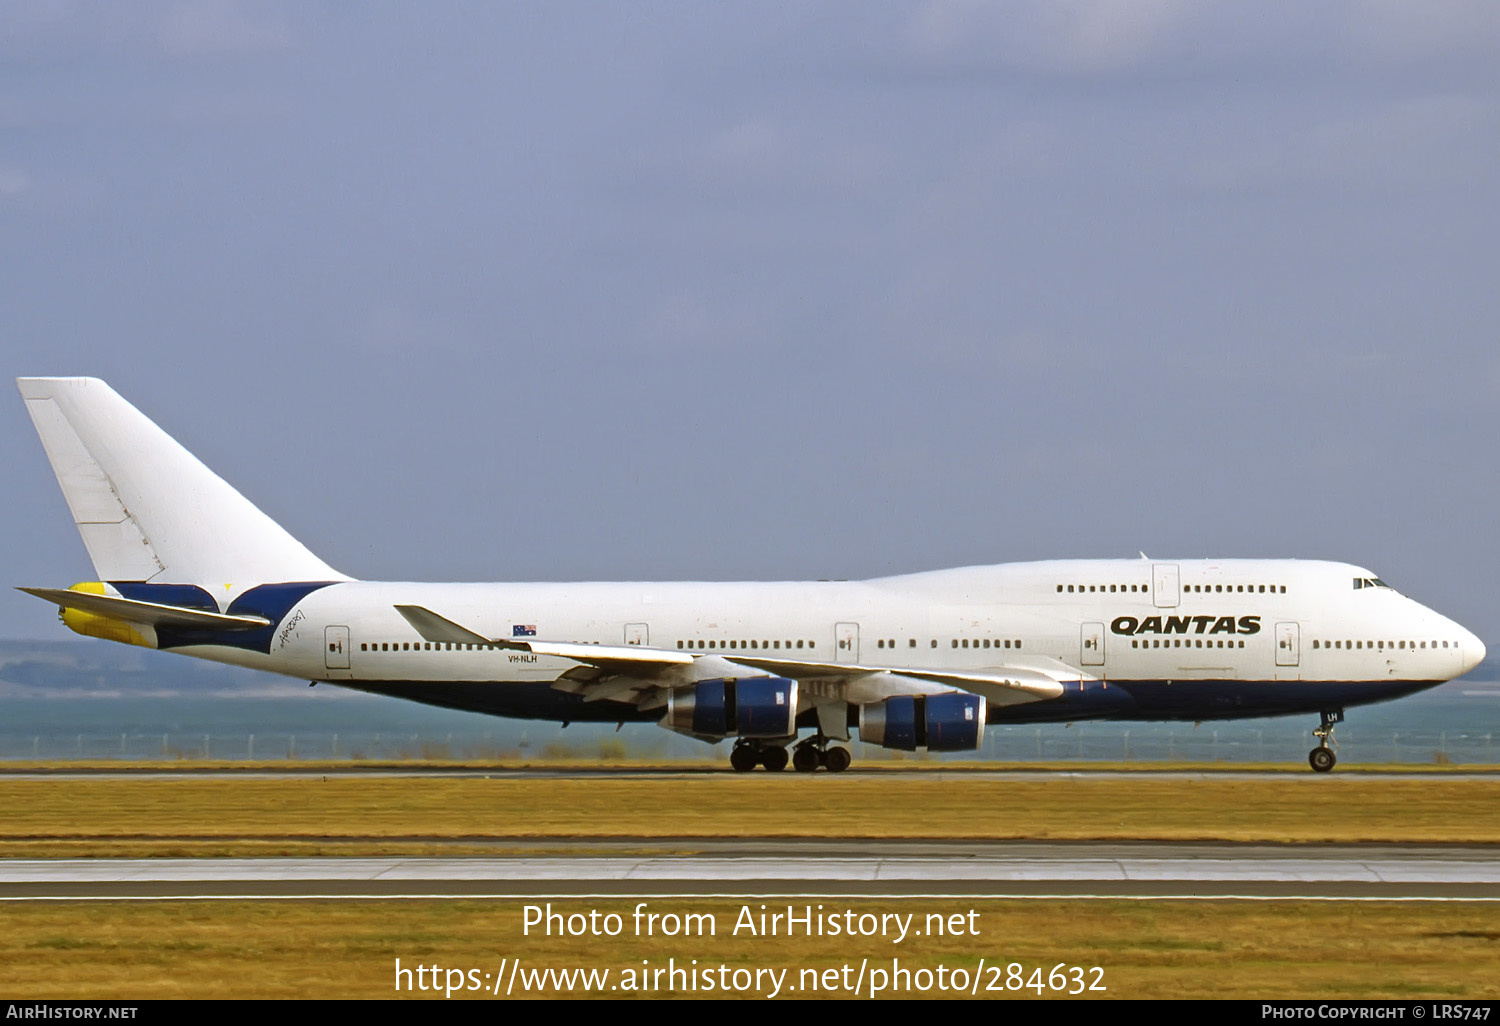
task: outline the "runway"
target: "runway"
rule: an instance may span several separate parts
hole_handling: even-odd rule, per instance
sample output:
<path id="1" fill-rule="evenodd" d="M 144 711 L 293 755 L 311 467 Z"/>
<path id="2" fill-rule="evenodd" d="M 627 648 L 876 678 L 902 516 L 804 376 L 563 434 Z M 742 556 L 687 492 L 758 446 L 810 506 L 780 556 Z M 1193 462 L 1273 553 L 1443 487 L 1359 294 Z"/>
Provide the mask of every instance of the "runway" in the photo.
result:
<path id="1" fill-rule="evenodd" d="M 13 860 L 0 861 L 0 900 L 119 899 L 312 899 L 626 897 L 944 897 L 1193 898 L 1500 901 L 1500 851 L 1484 847 L 1433 847 L 1396 845 L 1292 846 L 1205 844 L 1056 844 L 1025 842 L 880 842 L 680 841 L 640 840 L 577 845 L 578 854 L 544 854 L 499 858 L 292 858 Z M 552 839 L 547 848 L 571 847 L 565 839 Z M 670 844 L 694 850 L 661 852 Z"/>

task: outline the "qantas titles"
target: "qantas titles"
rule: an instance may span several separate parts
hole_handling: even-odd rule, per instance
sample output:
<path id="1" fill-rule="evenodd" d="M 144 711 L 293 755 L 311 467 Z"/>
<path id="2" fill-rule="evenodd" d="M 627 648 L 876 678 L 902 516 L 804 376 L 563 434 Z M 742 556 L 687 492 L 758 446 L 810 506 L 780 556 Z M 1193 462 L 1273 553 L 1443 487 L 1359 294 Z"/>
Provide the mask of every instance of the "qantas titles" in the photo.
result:
<path id="1" fill-rule="evenodd" d="M 1261 627 L 1259 615 L 1249 615 L 1237 617 L 1204 615 L 1186 616 L 1149 616 L 1142 619 L 1127 615 L 1115 618 L 1111 623 L 1111 631 L 1116 634 L 1128 636 L 1146 634 L 1228 634 L 1251 635 L 1259 633 Z"/>

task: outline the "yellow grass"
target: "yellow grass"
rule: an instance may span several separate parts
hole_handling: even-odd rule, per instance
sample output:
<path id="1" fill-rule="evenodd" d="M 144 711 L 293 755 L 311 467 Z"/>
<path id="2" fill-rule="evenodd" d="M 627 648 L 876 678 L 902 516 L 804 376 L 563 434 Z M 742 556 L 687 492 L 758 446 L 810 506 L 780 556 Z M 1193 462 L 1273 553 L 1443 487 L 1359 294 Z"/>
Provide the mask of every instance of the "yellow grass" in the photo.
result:
<path id="1" fill-rule="evenodd" d="M 1492 843 L 1500 841 L 1500 779 L 1395 780 L 1352 776 L 1279 776 L 1262 779 L 1125 777 L 1000 778 L 942 774 L 720 775 L 504 779 L 319 775 L 277 778 L 168 777 L 0 779 L 0 857 L 243 854 L 412 854 L 486 850 L 511 838 L 820 837 L 1169 840 Z"/>

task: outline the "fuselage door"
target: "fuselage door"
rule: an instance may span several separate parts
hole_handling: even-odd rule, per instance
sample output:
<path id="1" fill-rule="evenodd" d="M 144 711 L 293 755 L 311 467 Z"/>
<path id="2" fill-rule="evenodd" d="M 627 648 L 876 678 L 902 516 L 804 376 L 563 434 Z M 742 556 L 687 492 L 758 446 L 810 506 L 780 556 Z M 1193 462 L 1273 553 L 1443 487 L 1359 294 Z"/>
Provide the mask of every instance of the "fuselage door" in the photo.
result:
<path id="1" fill-rule="evenodd" d="M 1164 608 L 1174 608 L 1179 605 L 1180 597 L 1179 568 L 1177 564 L 1153 564 L 1153 594 L 1156 607 Z"/>
<path id="2" fill-rule="evenodd" d="M 349 628 L 345 626 L 326 626 L 325 631 L 325 666 L 329 669 L 350 669 L 349 642 Z"/>
<path id="3" fill-rule="evenodd" d="M 1081 664 L 1085 666 L 1101 666 L 1104 662 L 1104 625 L 1100 623 L 1084 623 L 1081 627 Z"/>
<path id="4" fill-rule="evenodd" d="M 1300 639 L 1299 626 L 1297 622 L 1279 622 L 1275 624 L 1276 638 L 1276 666 L 1298 666 L 1300 662 Z"/>
<path id="5" fill-rule="evenodd" d="M 648 625 L 644 623 L 625 624 L 624 633 L 624 643 L 628 645 L 647 646 L 649 642 L 649 636 Z"/>
<path id="6" fill-rule="evenodd" d="M 855 623 L 837 623 L 836 630 L 835 661 L 841 663 L 857 663 L 859 658 L 859 625 Z"/>

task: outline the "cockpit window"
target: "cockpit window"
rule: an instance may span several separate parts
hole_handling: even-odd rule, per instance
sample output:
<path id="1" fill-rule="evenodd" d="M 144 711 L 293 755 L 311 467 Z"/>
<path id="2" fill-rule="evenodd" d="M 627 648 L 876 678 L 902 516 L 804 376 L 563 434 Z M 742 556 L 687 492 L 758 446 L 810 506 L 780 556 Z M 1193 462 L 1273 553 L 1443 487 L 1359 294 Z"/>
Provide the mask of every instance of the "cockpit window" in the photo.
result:
<path id="1" fill-rule="evenodd" d="M 1382 580 L 1378 578 L 1356 578 L 1353 579 L 1353 588 L 1357 590 L 1363 588 L 1388 588 L 1391 587 Z"/>

